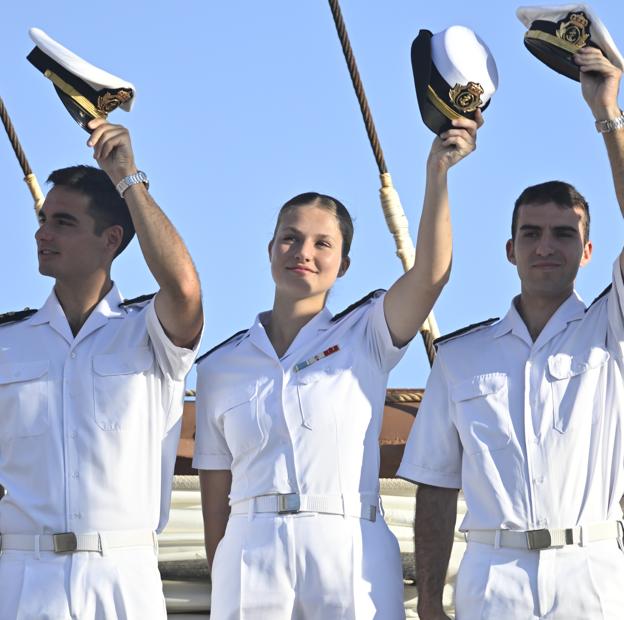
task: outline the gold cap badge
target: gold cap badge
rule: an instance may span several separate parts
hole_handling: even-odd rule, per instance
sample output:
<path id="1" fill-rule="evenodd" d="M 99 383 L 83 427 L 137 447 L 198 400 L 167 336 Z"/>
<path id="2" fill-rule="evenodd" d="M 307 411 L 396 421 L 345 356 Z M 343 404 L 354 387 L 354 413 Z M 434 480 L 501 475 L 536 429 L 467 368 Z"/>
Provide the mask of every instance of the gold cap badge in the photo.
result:
<path id="1" fill-rule="evenodd" d="M 589 28 L 590 21 L 582 11 L 577 13 L 571 13 L 563 20 L 557 24 L 556 36 L 578 49 L 584 47 L 590 37 Z"/>
<path id="2" fill-rule="evenodd" d="M 463 113 L 473 112 L 482 105 L 481 95 L 485 92 L 483 88 L 479 83 L 471 82 L 466 85 L 456 84 L 449 92 L 449 97 L 455 107 Z"/>

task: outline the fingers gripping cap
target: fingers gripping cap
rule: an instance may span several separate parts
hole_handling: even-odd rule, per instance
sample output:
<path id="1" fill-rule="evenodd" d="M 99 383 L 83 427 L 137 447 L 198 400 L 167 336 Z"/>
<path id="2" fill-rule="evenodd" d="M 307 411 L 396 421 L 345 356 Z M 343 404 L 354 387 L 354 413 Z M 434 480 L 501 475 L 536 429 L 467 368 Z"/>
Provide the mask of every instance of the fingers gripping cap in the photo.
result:
<path id="1" fill-rule="evenodd" d="M 485 43 L 471 30 L 463 26 L 452 26 L 435 35 L 425 29 L 421 31 L 412 46 L 412 66 L 421 116 L 424 122 L 434 133 L 439 134 L 451 127 L 451 121 L 462 116 L 473 119 L 477 107 L 484 111 L 498 86 L 498 72 L 494 58 Z"/>
<path id="2" fill-rule="evenodd" d="M 580 71 L 572 56 L 583 47 L 590 46 L 600 49 L 610 62 L 624 71 L 624 60 L 610 34 L 593 9 L 588 4 L 567 4 L 555 6 L 527 6 L 519 7 L 516 12 L 518 18 L 528 29 L 524 37 L 525 46 L 536 57 L 552 69 L 576 81 L 580 81 Z"/>
<path id="3" fill-rule="evenodd" d="M 31 28 L 29 34 L 36 46 L 26 58 L 51 81 L 66 108 L 79 125 L 86 129 L 87 122 L 95 118 L 106 118 L 108 114 L 118 107 L 130 112 L 134 101 L 135 89 L 132 84 L 87 62 L 60 44 L 38 28 Z"/>

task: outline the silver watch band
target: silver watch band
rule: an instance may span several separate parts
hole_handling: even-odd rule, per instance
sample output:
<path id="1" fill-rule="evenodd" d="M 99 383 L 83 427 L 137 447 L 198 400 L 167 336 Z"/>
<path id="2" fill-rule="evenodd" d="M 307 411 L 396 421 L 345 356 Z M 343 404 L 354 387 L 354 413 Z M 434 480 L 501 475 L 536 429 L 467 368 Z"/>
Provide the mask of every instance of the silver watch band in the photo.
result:
<path id="1" fill-rule="evenodd" d="M 624 128 L 624 114 L 621 115 L 613 119 L 611 119 L 596 121 L 595 124 L 596 130 L 600 133 L 608 133 Z"/>
<path id="2" fill-rule="evenodd" d="M 131 186 L 137 184 L 142 183 L 146 185 L 146 189 L 149 189 L 149 182 L 147 176 L 144 172 L 139 170 L 135 174 L 129 175 L 125 177 L 116 185 L 116 189 L 122 198 L 127 189 Z"/>

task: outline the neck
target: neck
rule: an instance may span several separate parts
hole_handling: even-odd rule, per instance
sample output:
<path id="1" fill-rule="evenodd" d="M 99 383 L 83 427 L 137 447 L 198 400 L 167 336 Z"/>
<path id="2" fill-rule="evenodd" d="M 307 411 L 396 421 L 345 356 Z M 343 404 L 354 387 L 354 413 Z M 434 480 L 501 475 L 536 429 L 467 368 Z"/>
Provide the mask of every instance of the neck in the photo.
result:
<path id="1" fill-rule="evenodd" d="M 302 299 L 282 299 L 276 293 L 272 310 L 264 325 L 270 341 L 279 357 L 284 355 L 301 329 L 305 325 L 325 307 L 326 294 Z"/>
<path id="2" fill-rule="evenodd" d="M 571 295 L 572 289 L 560 294 L 551 296 L 537 295 L 523 290 L 515 302 L 515 306 L 526 325 L 532 340 L 535 342 L 539 335 L 552 316 L 566 299 Z"/>
<path id="3" fill-rule="evenodd" d="M 54 289 L 56 295 L 66 317 L 73 335 L 76 336 L 95 307 L 112 288 L 112 281 L 109 273 L 98 273 L 86 279 L 82 279 L 77 282 L 64 282 L 57 279 Z"/>

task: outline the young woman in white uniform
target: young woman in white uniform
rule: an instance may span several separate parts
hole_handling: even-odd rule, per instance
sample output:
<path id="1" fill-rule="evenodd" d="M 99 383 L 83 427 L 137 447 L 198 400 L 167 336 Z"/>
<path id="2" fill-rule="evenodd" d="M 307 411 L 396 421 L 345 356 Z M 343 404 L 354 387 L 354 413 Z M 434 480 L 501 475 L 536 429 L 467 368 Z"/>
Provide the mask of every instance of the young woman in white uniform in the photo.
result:
<path id="1" fill-rule="evenodd" d="M 348 212 L 340 202 L 328 196 L 310 193 L 295 197 L 282 206 L 269 250 L 275 292 L 273 310 L 259 314 L 251 328 L 235 335 L 202 357 L 198 367 L 196 448 L 194 464 L 200 471 L 207 555 L 212 569 L 212 620 L 255 619 L 271 620 L 404 619 L 402 569 L 398 545 L 379 512 L 379 437 L 388 375 L 426 318 L 448 278 L 451 261 L 451 234 L 446 181 L 448 169 L 475 148 L 477 122 L 459 119 L 453 128 L 434 140 L 427 164 L 427 184 L 414 265 L 385 292 L 375 291 L 344 312 L 333 317 L 324 304 L 335 279 L 347 273 L 353 226 Z"/>

